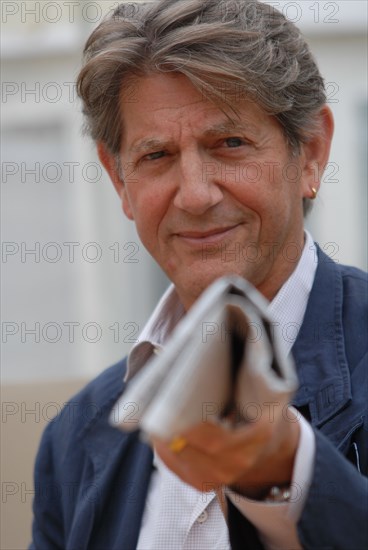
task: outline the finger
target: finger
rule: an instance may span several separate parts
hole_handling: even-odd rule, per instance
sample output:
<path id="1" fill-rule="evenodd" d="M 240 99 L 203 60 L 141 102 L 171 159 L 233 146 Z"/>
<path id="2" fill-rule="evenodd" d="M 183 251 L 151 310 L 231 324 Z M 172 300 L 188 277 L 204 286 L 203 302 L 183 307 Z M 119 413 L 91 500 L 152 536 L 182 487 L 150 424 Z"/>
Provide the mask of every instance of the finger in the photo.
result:
<path id="1" fill-rule="evenodd" d="M 251 423 L 230 427 L 221 423 L 217 424 L 210 422 L 203 422 L 184 432 L 183 435 L 190 446 L 208 455 L 217 455 L 228 452 L 232 452 L 237 449 L 243 447 L 252 447 L 263 444 L 268 440 L 269 436 L 268 429 L 265 433 L 264 427 Z"/>

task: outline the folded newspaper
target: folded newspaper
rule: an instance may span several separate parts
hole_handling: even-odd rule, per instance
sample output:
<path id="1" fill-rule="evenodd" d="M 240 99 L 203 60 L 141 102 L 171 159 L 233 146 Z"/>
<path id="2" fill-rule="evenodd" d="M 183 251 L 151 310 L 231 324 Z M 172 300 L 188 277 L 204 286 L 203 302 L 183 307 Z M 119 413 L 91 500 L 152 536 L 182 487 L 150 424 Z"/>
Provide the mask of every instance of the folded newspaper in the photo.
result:
<path id="1" fill-rule="evenodd" d="M 267 312 L 268 303 L 252 285 L 240 277 L 228 276 L 217 280 L 205 291 L 177 326 L 161 353 L 153 356 L 128 384 L 125 391 L 115 406 L 110 418 L 111 423 L 126 431 L 140 429 L 147 438 L 155 436 L 168 440 L 191 427 L 204 421 L 223 422 L 237 424 L 256 420 L 266 408 L 268 412 L 283 409 L 290 400 L 297 387 L 297 378 L 291 356 L 285 356 L 277 334 L 272 332 L 272 320 Z"/>

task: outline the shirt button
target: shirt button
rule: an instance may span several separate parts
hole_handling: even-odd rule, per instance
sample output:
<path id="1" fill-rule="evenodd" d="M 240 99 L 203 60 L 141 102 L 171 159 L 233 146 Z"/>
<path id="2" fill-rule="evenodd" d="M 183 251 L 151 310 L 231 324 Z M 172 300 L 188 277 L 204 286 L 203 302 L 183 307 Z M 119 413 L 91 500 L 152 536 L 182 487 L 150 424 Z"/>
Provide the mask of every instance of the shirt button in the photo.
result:
<path id="1" fill-rule="evenodd" d="M 198 516 L 197 521 L 197 522 L 201 524 L 205 522 L 208 518 L 208 512 L 206 511 L 204 511 Z"/>

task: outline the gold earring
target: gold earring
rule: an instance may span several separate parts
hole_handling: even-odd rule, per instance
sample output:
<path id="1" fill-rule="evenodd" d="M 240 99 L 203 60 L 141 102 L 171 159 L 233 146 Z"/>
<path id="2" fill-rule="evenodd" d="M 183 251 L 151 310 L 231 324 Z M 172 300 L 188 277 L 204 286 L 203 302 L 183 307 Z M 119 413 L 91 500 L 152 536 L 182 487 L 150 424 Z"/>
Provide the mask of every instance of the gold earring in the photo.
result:
<path id="1" fill-rule="evenodd" d="M 312 200 L 316 199 L 318 192 L 319 191 L 315 188 L 313 187 L 311 188 L 312 196 Z"/>

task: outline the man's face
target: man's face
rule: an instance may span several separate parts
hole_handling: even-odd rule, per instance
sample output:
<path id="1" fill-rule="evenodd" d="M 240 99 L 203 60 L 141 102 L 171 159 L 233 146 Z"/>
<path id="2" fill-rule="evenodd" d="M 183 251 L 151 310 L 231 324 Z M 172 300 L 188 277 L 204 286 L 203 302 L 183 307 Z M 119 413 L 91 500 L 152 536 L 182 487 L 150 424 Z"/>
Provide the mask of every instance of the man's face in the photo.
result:
<path id="1" fill-rule="evenodd" d="M 120 190 L 125 213 L 134 221 L 143 244 L 175 285 L 185 307 L 189 308 L 206 287 L 216 279 L 226 274 L 236 274 L 249 280 L 270 300 L 295 268 L 303 246 L 303 227 L 302 198 L 310 193 L 304 173 L 306 163 L 303 155 L 297 158 L 292 158 L 279 123 L 252 102 L 243 100 L 237 106 L 240 117 L 233 115 L 231 119 L 212 102 L 204 98 L 184 76 L 165 74 L 140 78 L 135 86 L 135 102 L 122 100 L 121 112 L 124 130 L 121 147 L 121 161 L 123 181 Z"/>

